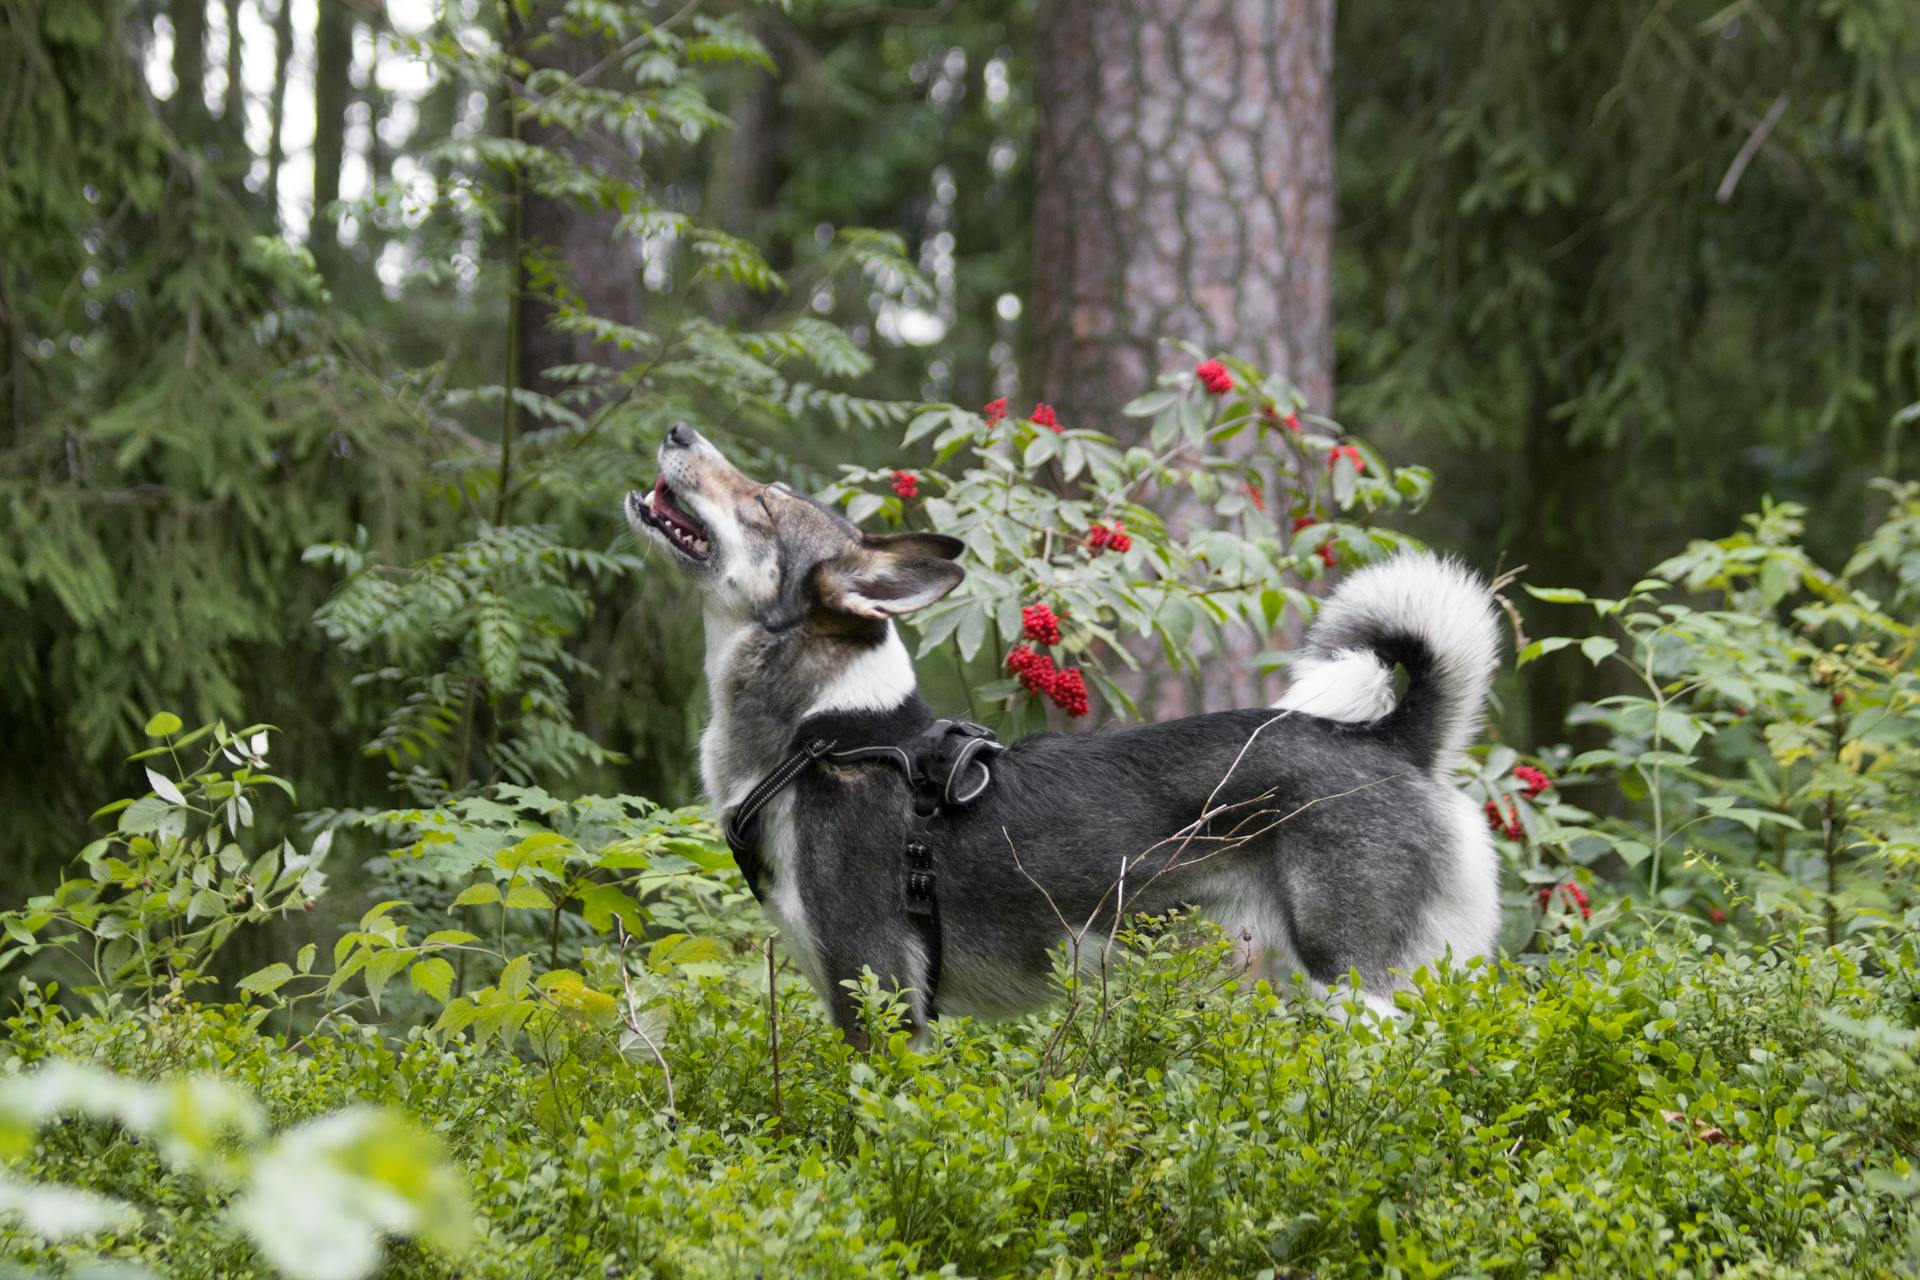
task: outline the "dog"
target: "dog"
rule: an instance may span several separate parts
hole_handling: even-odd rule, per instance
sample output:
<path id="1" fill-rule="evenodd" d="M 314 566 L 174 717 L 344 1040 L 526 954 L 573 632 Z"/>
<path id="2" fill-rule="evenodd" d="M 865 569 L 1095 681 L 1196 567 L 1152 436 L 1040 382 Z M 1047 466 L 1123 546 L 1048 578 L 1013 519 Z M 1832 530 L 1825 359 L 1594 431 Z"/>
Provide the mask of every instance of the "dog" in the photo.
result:
<path id="1" fill-rule="evenodd" d="M 1219 923 L 1268 975 L 1305 977 L 1320 991 L 1344 990 L 1355 973 L 1366 1004 L 1386 1014 L 1407 974 L 1447 954 L 1460 961 L 1489 953 L 1499 924 L 1497 859 L 1483 814 L 1449 777 L 1479 728 L 1499 652 L 1490 590 L 1458 564 L 1408 552 L 1350 575 L 1322 605 L 1291 665 L 1291 687 L 1277 705 L 1083 733 L 1030 735 L 985 762 L 991 781 L 977 798 L 915 825 L 914 788 L 882 751 L 808 758 L 799 744 L 830 741 L 879 748 L 910 742 L 934 722 L 893 619 L 933 605 L 962 582 L 961 541 L 935 532 L 870 533 L 785 485 L 754 482 L 690 426 L 676 425 L 660 445 L 658 482 L 624 498 L 631 527 L 663 548 L 702 593 L 711 717 L 700 742 L 701 779 L 717 813 L 732 814 L 754 799 L 759 895 L 790 953 L 850 1040 L 863 1043 L 852 982 L 866 969 L 909 995 L 916 1033 L 938 1012 L 993 1016 L 1029 1010 L 1050 1000 L 1056 947 L 1091 928 L 1096 952 L 1127 915 L 1194 907 Z M 902 850 L 921 831 L 937 892 L 937 933 L 918 928 Z M 1393 666 L 1405 670 L 1405 690 L 1396 696 Z"/>

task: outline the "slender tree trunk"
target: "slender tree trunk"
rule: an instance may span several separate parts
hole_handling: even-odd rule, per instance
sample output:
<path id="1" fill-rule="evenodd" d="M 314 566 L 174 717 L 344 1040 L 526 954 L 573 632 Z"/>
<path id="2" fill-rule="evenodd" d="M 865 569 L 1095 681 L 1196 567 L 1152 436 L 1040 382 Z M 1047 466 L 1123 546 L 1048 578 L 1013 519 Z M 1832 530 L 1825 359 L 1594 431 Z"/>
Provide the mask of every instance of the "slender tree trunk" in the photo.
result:
<path id="1" fill-rule="evenodd" d="M 205 140 L 211 120 L 205 102 L 205 84 L 207 60 L 205 0 L 172 0 L 168 10 L 174 33 L 172 68 L 176 82 L 174 97 L 169 105 L 169 114 L 176 136 L 191 147 Z"/>
<path id="2" fill-rule="evenodd" d="M 236 138 L 244 137 L 244 110 L 243 41 L 241 31 L 241 0 L 225 0 L 227 27 L 227 46 L 225 51 L 226 81 L 223 108 L 223 120 Z"/>
<path id="3" fill-rule="evenodd" d="M 351 74 L 354 15 L 345 0 L 319 0 L 316 36 L 315 71 L 315 114 L 313 208 L 308 242 L 320 267 L 329 278 L 336 280 L 343 266 L 339 259 L 337 221 L 327 210 L 339 197 L 345 145 L 346 112 L 352 97 Z"/>
<path id="4" fill-rule="evenodd" d="M 268 168 L 265 191 L 275 227 L 280 225 L 280 180 L 284 157 L 283 131 L 285 114 L 286 85 L 290 66 L 293 37 L 292 18 L 292 0 L 278 0 L 274 21 L 274 49 L 275 67 L 269 110 Z"/>
<path id="5" fill-rule="evenodd" d="M 617 211 L 581 205 L 575 198 L 547 196 L 531 185 L 524 191 L 523 259 L 518 322 L 521 383 L 531 391 L 557 396 L 569 385 L 549 378 L 546 371 L 558 365 L 616 361 L 618 354 L 582 335 L 556 327 L 555 289 L 534 284 L 535 277 L 548 275 L 541 265 L 558 270 L 574 305 L 595 316 L 627 324 L 638 323 L 642 310 L 642 275 L 632 238 L 617 233 Z M 614 178 L 632 179 L 628 147 L 609 133 L 592 140 L 530 118 L 522 126 L 521 137 L 531 145 L 548 148 L 590 170 L 611 171 Z M 577 75 L 599 64 L 605 52 L 563 35 L 529 45 L 527 56 L 538 65 Z M 614 68 L 602 68 L 594 82 L 605 87 L 619 74 Z"/>
<path id="6" fill-rule="evenodd" d="M 1331 254 L 1334 217 L 1331 111 L 1332 0 L 1056 0 L 1043 28 L 1036 80 L 1039 125 L 1035 164 L 1032 393 L 1055 404 L 1065 422 L 1124 434 L 1135 427 L 1117 413 L 1126 400 L 1149 388 L 1155 374 L 1186 359 L 1158 345 L 1170 336 L 1237 353 L 1291 379 L 1315 405 L 1327 405 L 1332 393 Z M 1250 705 L 1266 697 L 1248 644 L 1208 658 L 1198 694 L 1204 706 Z M 1175 681 L 1149 678 L 1156 714 L 1176 712 L 1190 699 Z M 1170 519 L 1202 519 L 1203 511 L 1175 510 Z"/>

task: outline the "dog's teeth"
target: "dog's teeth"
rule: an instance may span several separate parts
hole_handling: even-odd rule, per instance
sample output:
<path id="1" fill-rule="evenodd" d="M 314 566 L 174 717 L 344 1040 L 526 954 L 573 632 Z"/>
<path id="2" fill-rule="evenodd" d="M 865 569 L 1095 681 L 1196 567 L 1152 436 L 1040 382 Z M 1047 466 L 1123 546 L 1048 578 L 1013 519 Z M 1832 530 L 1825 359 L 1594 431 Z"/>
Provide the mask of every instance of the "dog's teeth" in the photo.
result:
<path id="1" fill-rule="evenodd" d="M 709 551 L 709 544 L 707 540 L 703 539 L 695 539 L 694 546 L 696 552 L 704 556 Z"/>

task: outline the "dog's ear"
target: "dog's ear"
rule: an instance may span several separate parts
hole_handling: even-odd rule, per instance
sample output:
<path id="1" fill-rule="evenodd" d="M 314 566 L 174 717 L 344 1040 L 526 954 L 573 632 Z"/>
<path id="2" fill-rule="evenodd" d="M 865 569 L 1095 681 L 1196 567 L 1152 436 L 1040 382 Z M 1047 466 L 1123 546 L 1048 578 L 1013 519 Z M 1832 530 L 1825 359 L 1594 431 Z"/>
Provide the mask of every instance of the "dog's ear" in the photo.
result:
<path id="1" fill-rule="evenodd" d="M 810 577 L 817 599 L 827 608 L 860 617 L 882 620 L 921 609 L 938 601 L 952 591 L 964 577 L 964 570 L 950 559 L 928 554 L 903 554 L 888 550 L 869 549 L 835 556 L 816 565 Z M 903 539 L 938 539 L 944 544 L 958 541 L 931 534 L 891 535 Z"/>
<path id="2" fill-rule="evenodd" d="M 910 531 L 890 534 L 863 534 L 863 542 L 873 549 L 898 555 L 956 560 L 965 552 L 965 544 L 960 539 L 933 532 Z"/>

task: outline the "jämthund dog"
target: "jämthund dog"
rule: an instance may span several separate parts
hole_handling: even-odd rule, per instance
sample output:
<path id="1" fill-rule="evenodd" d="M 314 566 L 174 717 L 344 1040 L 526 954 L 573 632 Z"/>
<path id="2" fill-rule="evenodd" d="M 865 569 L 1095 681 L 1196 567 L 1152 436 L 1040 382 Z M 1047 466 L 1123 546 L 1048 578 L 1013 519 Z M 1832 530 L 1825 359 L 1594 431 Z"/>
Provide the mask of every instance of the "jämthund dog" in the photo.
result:
<path id="1" fill-rule="evenodd" d="M 872 534 L 782 485 L 753 482 L 684 424 L 665 438 L 656 487 L 625 499 L 631 525 L 664 547 L 703 592 L 711 720 L 700 743 L 703 781 L 715 809 L 752 820 L 750 877 L 792 954 L 849 1036 L 859 1037 L 847 982 L 868 966 L 885 982 L 915 991 L 916 1028 L 937 1011 L 995 1015 L 1029 1008 L 1049 998 L 1052 949 L 1087 920 L 1102 934 L 1120 913 L 1197 906 L 1239 938 L 1269 972 L 1334 987 L 1358 972 L 1366 1001 L 1383 1011 L 1404 974 L 1449 952 L 1458 960 L 1488 952 L 1497 929 L 1497 861 L 1481 814 L 1447 777 L 1478 728 L 1498 652 L 1489 591 L 1463 568 L 1425 555 L 1405 555 L 1352 574 L 1327 601 L 1306 635 L 1279 708 L 1233 711 L 1078 735 L 1037 734 L 967 766 L 961 789 L 992 779 L 970 804 L 946 804 L 918 823 L 904 753 L 860 749 L 908 744 L 934 723 L 892 618 L 932 605 L 962 581 L 959 540 L 931 533 Z M 918 882 L 902 862 L 913 839 L 929 878 Z M 939 926 L 929 935 L 919 914 L 935 894 Z M 1391 666 L 1405 668 L 1406 690 L 1395 700 Z"/>

